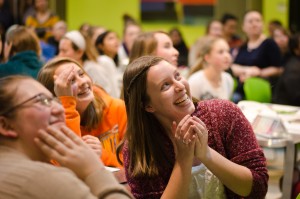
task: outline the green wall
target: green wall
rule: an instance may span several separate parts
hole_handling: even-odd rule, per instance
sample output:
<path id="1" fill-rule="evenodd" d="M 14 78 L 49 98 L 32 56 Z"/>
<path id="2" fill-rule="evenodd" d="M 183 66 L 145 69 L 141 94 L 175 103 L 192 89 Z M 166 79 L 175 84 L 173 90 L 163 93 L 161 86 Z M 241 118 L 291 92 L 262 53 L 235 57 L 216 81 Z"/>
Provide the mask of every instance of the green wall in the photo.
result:
<path id="1" fill-rule="evenodd" d="M 140 0 L 66 0 L 66 18 L 70 30 L 74 29 L 78 29 L 81 24 L 87 22 L 94 25 L 100 25 L 117 32 L 121 37 L 123 25 L 122 17 L 126 12 L 139 21 L 140 19 Z M 157 22 L 155 23 L 143 23 L 142 27 L 144 31 L 161 30 L 166 31 L 175 26 L 179 27 L 189 47 L 200 36 L 204 35 L 205 29 L 205 25 L 185 25 L 178 23 L 169 23 Z M 262 11 L 266 24 L 273 19 L 279 19 L 284 25 L 288 25 L 288 8 L 289 0 L 262 0 Z M 180 12 L 180 6 L 176 8 Z"/>
<path id="2" fill-rule="evenodd" d="M 68 23 L 70 30 L 74 29 L 78 29 L 81 24 L 87 22 L 93 25 L 100 25 L 112 30 L 116 31 L 120 36 L 123 28 L 123 22 L 122 18 L 123 14 L 128 13 L 134 18 L 139 19 L 139 0 L 66 0 L 66 19 Z"/>
<path id="3" fill-rule="evenodd" d="M 288 27 L 289 20 L 288 22 L 289 15 L 289 0 L 263 0 L 263 13 L 265 24 L 267 25 L 268 22 L 274 19 L 277 19 L 282 22 L 282 24 L 286 27 Z"/>

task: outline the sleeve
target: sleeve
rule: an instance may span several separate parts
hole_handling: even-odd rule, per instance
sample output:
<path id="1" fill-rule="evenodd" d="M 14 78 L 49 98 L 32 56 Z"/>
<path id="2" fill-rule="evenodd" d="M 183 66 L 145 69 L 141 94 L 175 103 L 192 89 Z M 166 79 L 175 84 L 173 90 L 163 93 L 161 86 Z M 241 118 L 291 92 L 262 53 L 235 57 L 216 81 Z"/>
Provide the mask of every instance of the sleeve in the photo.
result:
<path id="1" fill-rule="evenodd" d="M 267 49 L 264 51 L 267 52 L 267 56 L 269 61 L 269 66 L 281 67 L 281 55 L 280 50 L 278 46 L 273 39 L 269 39 L 268 46 L 267 44 Z"/>
<path id="2" fill-rule="evenodd" d="M 236 105 L 229 101 L 223 100 L 223 107 L 219 107 L 219 110 L 227 110 L 223 116 L 221 125 L 225 127 L 224 132 L 228 132 L 224 137 L 224 144 L 227 158 L 233 162 L 246 167 L 251 171 L 253 177 L 253 181 L 251 193 L 247 198 L 264 198 L 267 192 L 268 186 L 268 175 L 266 165 L 266 159 L 262 150 L 258 144 L 256 137 L 250 124 L 241 111 Z"/>
<path id="3" fill-rule="evenodd" d="M 66 125 L 72 130 L 79 136 L 81 136 L 80 123 L 80 116 L 77 110 L 76 109 L 76 100 L 74 97 L 70 96 L 61 96 L 59 98 L 64 108 L 65 112 Z"/>
<path id="4" fill-rule="evenodd" d="M 114 167 L 122 168 L 122 165 L 120 165 L 117 159 L 117 158 L 116 154 L 110 151 L 108 151 L 103 148 L 102 150 L 101 159 L 103 162 L 105 166 L 109 166 Z"/>
<path id="5" fill-rule="evenodd" d="M 126 131 L 127 125 L 127 118 L 126 109 L 124 101 L 119 99 L 115 99 L 117 102 L 117 108 L 116 106 L 117 112 L 117 116 L 119 117 L 118 121 L 119 131 L 119 141 L 121 141 L 124 137 Z"/>
<path id="6" fill-rule="evenodd" d="M 55 169 L 48 171 L 46 175 L 44 171 L 37 172 L 33 178 L 27 184 L 25 192 L 33 198 L 37 198 L 50 199 L 54 198 L 75 199 L 94 199 L 98 198 L 113 199 L 127 199 L 133 197 L 124 189 L 126 188 L 120 185 L 112 175 L 112 174 L 104 170 L 100 170 L 92 174 L 85 179 L 85 182 L 81 181 L 75 174 L 66 169 L 60 168 L 59 170 Z"/>

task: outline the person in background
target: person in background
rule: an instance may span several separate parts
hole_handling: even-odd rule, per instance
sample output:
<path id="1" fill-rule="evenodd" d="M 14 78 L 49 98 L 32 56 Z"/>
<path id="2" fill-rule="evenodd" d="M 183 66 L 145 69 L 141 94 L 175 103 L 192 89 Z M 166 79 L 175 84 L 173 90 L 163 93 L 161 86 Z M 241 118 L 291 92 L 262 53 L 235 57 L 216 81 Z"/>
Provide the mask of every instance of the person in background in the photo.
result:
<path id="1" fill-rule="evenodd" d="M 189 50 L 180 31 L 178 28 L 173 28 L 169 31 L 169 35 L 173 43 L 174 48 L 179 52 L 178 61 L 178 66 L 186 66 L 188 65 L 187 60 L 188 62 L 188 56 Z"/>
<path id="2" fill-rule="evenodd" d="M 63 57 L 64 58 L 55 58 L 47 63 L 39 72 L 38 79 L 52 94 L 60 99 L 65 110 L 66 122 L 67 126 L 73 130 L 78 136 L 82 136 L 91 135 L 96 137 L 101 141 L 103 148 L 101 158 L 106 166 L 121 167 L 116 158 L 116 147 L 124 135 L 127 122 L 126 112 L 124 102 L 121 100 L 110 97 L 103 89 L 98 86 L 92 84 L 91 80 L 80 64 L 76 61 L 72 59 Z"/>
<path id="3" fill-rule="evenodd" d="M 58 55 L 59 51 L 59 42 L 63 37 L 66 34 L 67 30 L 67 25 L 65 21 L 59 20 L 61 21 L 59 21 L 53 25 L 52 32 L 52 36 L 49 37 L 47 42 L 55 48 L 55 55 Z"/>
<path id="4" fill-rule="evenodd" d="M 122 68 L 122 74 L 125 70 L 125 69 L 129 62 L 129 57 L 132 47 L 134 41 L 139 34 L 142 33 L 142 30 L 140 26 L 133 18 L 126 14 L 123 17 L 124 24 L 123 35 L 123 40 L 118 50 L 119 66 L 120 67 Z"/>
<path id="5" fill-rule="evenodd" d="M 188 80 L 190 87 L 192 96 L 200 100 L 205 100 L 217 98 L 222 99 L 230 100 L 232 96 L 233 90 L 233 79 L 229 73 L 224 72 L 231 66 L 232 60 L 228 43 L 222 38 L 211 37 L 207 36 L 202 38 L 203 40 L 202 45 L 197 48 L 199 49 L 198 56 L 198 62 L 195 66 L 191 68 L 190 75 Z"/>
<path id="6" fill-rule="evenodd" d="M 274 40 L 278 46 L 280 50 L 281 54 L 281 66 L 285 66 L 287 61 L 291 56 L 291 53 L 289 47 L 289 41 L 290 35 L 288 31 L 285 28 L 281 27 L 277 27 L 279 28 L 275 28 L 273 32 L 273 38 Z"/>
<path id="7" fill-rule="evenodd" d="M 212 20 L 207 24 L 205 34 L 204 36 L 221 37 L 223 36 L 223 27 L 222 23 L 218 20 Z M 196 41 L 191 47 L 189 53 L 188 60 L 188 64 L 190 67 L 195 65 L 196 63 L 197 58 L 196 51 L 196 46 L 202 45 L 202 44 L 198 42 L 204 41 L 200 39 L 203 37 L 199 37 Z"/>
<path id="8" fill-rule="evenodd" d="M 127 180 L 133 194 L 137 198 L 228 198 L 262 198 L 266 195 L 268 184 L 268 176 L 264 154 L 257 141 L 251 125 L 236 105 L 229 101 L 216 99 L 197 102 L 193 103 L 188 82 L 181 76 L 176 67 L 162 58 L 153 56 L 143 56 L 133 61 L 126 69 L 124 76 L 124 96 L 128 121 L 128 125 L 123 144 L 118 148 L 118 152 L 122 152 Z M 206 178 L 203 176 L 211 176 Z"/>
<path id="9" fill-rule="evenodd" d="M 282 73 L 282 67 L 280 64 L 281 60 L 281 56 L 279 48 L 273 39 L 266 37 L 263 32 L 263 22 L 262 17 L 260 13 L 256 11 L 248 11 L 244 17 L 243 26 L 243 30 L 247 36 L 247 42 L 241 46 L 232 66 L 231 67 L 233 74 L 238 80 L 238 84 L 236 89 L 234 93 L 233 100 L 236 103 L 244 98 L 243 82 L 250 77 L 259 77 L 267 79 L 270 83 L 272 88 L 276 86 L 278 76 Z"/>
<path id="10" fill-rule="evenodd" d="M 89 75 L 92 79 L 94 83 L 100 86 L 110 95 L 117 98 L 119 97 L 119 91 L 117 85 L 117 80 L 114 79 L 114 74 L 112 74 L 102 65 L 97 62 L 97 52 L 95 48 L 87 37 L 79 32 L 75 30 L 76 31 L 71 31 L 65 34 L 63 38 L 60 40 L 59 47 L 59 52 L 58 57 L 68 57 L 74 59 L 82 64 L 85 70 Z"/>
<path id="11" fill-rule="evenodd" d="M 275 92 L 273 100 L 274 103 L 283 104 L 287 105 L 300 106 L 300 86 L 299 88 L 300 82 L 300 33 L 298 33 L 290 37 L 291 38 L 289 44 L 290 51 L 293 55 L 289 58 L 284 66 L 284 70 L 283 73 L 279 79 L 278 83 L 275 89 Z"/>
<path id="12" fill-rule="evenodd" d="M 273 20 L 271 20 L 268 25 L 268 32 L 270 37 L 273 38 L 274 36 L 273 34 L 275 29 L 281 27 L 283 27 L 281 22 L 279 20 L 275 19 Z"/>
<path id="13" fill-rule="evenodd" d="M 90 27 L 87 32 L 88 33 L 87 35 L 90 39 L 92 44 L 95 45 L 97 37 L 101 34 L 105 32 L 106 30 L 106 28 L 101 26 L 90 26 Z"/>
<path id="14" fill-rule="evenodd" d="M 108 73 L 111 77 L 111 79 L 117 87 L 117 98 L 120 97 L 121 89 L 122 85 L 123 69 L 122 67 L 119 67 L 119 56 L 118 58 L 119 40 L 117 35 L 117 33 L 112 31 L 108 30 L 98 36 L 95 43 L 96 48 L 98 51 L 99 55 L 97 59 L 101 66 L 103 66 Z"/>
<path id="15" fill-rule="evenodd" d="M 45 36 L 41 39 L 46 42 L 49 37 L 53 35 L 52 34 L 51 30 L 55 23 L 59 21 L 59 17 L 52 12 L 49 8 L 49 1 L 47 0 L 35 0 L 35 12 L 34 14 L 27 17 L 25 25 L 28 27 L 35 29 L 36 32 L 43 32 Z"/>
<path id="16" fill-rule="evenodd" d="M 231 14 L 227 13 L 225 13 L 220 20 L 223 26 L 223 38 L 228 42 L 231 52 L 232 56 L 235 57 L 238 51 L 238 48 L 241 46 L 243 42 L 241 38 L 237 35 L 238 19 L 237 17 Z"/>
<path id="17" fill-rule="evenodd" d="M 42 66 L 42 63 L 39 58 L 41 51 L 38 39 L 34 32 L 23 26 L 15 25 L 8 30 L 6 35 L 6 39 L 4 47 L 4 60 L 7 60 L 7 62 L 0 65 L 0 78 L 5 76 L 18 74 L 23 75 L 27 75 L 36 78 L 39 70 Z"/>
<path id="18" fill-rule="evenodd" d="M 83 198 L 90 199 L 101 198 L 105 197 L 119 199 L 124 198 L 133 198 L 122 185 L 120 185 L 111 173 L 105 170 L 103 163 L 99 160 L 96 154 L 80 139 L 69 129 L 65 125 L 65 119 L 63 107 L 55 99 L 51 93 L 43 86 L 32 78 L 23 76 L 8 76 L 0 79 L 0 186 L 0 194 L 1 198 L 12 199 L 40 199 L 67 198 L 78 199 Z M 50 164 L 50 160 L 56 160 L 60 165 L 60 167 Z"/>
<path id="19" fill-rule="evenodd" d="M 142 56 L 147 55 L 153 55 L 162 57 L 175 66 L 178 66 L 178 55 L 179 55 L 178 51 L 174 48 L 173 43 L 170 37 L 167 33 L 160 31 L 155 31 L 153 32 L 147 32 L 140 34 L 134 42 L 132 49 L 132 52 L 130 56 L 130 60 L 129 63 Z"/>

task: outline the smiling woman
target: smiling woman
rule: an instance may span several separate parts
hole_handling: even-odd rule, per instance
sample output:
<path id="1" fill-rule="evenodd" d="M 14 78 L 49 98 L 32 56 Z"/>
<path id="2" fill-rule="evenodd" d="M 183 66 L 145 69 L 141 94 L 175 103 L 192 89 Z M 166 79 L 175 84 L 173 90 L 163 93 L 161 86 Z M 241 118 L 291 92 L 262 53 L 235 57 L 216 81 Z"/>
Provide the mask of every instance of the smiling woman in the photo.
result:
<path id="1" fill-rule="evenodd" d="M 21 76 L 10 76 L 0 79 L 0 190 L 0 194 L 1 198 L 14 198 L 35 199 L 42 198 L 46 199 L 57 198 L 69 198 L 78 199 L 83 197 L 92 199 L 104 196 L 116 198 L 131 198 L 130 194 L 119 184 L 110 172 L 105 170 L 103 164 L 91 148 L 80 139 L 69 129 L 65 125 L 64 109 L 60 104 L 55 101 L 52 95 L 45 87 L 35 80 L 29 77 Z M 55 160 L 62 166 L 58 167 L 50 164 L 50 160 Z"/>
<path id="2" fill-rule="evenodd" d="M 128 118 L 128 125 L 124 141 L 118 149 L 119 153 L 122 149 L 127 180 L 133 194 L 137 198 L 223 198 L 241 198 L 245 197 L 256 198 L 264 198 L 267 191 L 267 185 L 268 177 L 265 157 L 257 142 L 250 124 L 237 106 L 226 100 L 209 100 L 193 103 L 188 82 L 181 76 L 176 67 L 172 65 L 163 58 L 152 56 L 143 56 L 132 62 L 127 68 L 124 74 L 124 96 Z M 206 179 L 202 176 L 211 176 Z"/>
<path id="3" fill-rule="evenodd" d="M 80 64 L 74 60 L 69 58 L 56 58 L 46 64 L 41 70 L 38 76 L 38 80 L 50 90 L 52 94 L 60 99 L 65 110 L 65 113 L 67 126 L 71 128 L 77 135 L 82 137 L 86 142 L 91 144 L 95 150 L 99 151 L 99 155 L 102 152 L 101 158 L 106 166 L 111 166 L 120 167 L 115 154 L 116 146 L 124 136 L 127 119 L 125 111 L 125 106 L 123 101 L 119 99 L 115 99 L 111 97 L 101 88 L 92 84 L 90 77 L 85 72 Z M 103 145 L 103 150 L 97 148 L 98 146 L 99 138 Z M 106 141 L 109 140 L 112 145 L 107 146 Z"/>

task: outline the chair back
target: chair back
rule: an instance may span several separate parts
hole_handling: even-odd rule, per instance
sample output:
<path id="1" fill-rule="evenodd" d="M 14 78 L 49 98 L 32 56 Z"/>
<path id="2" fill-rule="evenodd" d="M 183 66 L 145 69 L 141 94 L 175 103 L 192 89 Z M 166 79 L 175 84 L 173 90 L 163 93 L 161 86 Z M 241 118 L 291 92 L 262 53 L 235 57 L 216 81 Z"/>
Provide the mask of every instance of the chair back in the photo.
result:
<path id="1" fill-rule="evenodd" d="M 272 94 L 271 87 L 270 83 L 266 80 L 261 78 L 255 77 L 250 77 L 252 78 L 248 78 L 244 83 L 244 85 L 245 99 L 248 100 L 262 102 L 269 103 L 271 102 Z"/>

